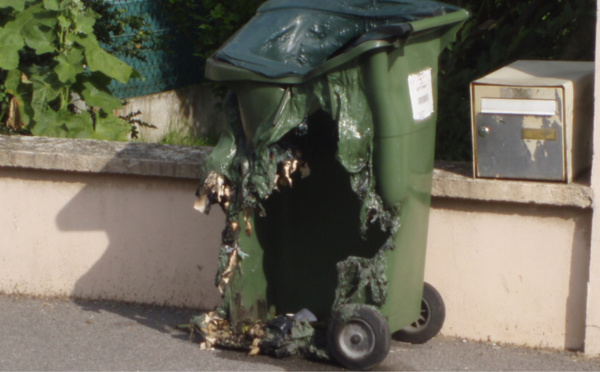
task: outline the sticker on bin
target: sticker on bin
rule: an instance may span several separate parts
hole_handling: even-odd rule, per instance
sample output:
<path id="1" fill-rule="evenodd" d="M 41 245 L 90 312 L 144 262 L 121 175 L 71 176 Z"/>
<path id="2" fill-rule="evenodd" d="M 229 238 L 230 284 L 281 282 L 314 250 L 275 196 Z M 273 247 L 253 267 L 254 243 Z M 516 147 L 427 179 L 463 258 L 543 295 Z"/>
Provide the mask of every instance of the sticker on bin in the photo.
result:
<path id="1" fill-rule="evenodd" d="M 433 88 L 432 81 L 432 69 L 430 68 L 408 76 L 408 82 L 413 114 L 413 119 L 417 121 L 428 119 L 433 114 L 434 110 Z"/>

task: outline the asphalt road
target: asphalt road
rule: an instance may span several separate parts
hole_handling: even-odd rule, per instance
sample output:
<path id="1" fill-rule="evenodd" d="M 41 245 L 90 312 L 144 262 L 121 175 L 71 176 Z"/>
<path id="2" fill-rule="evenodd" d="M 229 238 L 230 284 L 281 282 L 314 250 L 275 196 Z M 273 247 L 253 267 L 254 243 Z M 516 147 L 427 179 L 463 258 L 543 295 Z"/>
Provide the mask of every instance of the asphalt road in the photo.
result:
<path id="1" fill-rule="evenodd" d="M 0 295 L 0 370 L 88 371 L 92 370 L 113 371 L 182 371 L 203 370 L 237 371 L 320 370 L 344 370 L 337 365 L 292 358 L 276 359 L 264 356 L 251 357 L 242 352 L 228 351 L 200 351 L 196 342 L 189 341 L 189 335 L 177 329 L 176 325 L 187 323 L 198 311 L 105 302 L 54 300 Z M 537 350 L 481 343 L 446 337 L 437 337 L 423 345 L 410 345 L 393 341 L 391 352 L 377 370 L 423 371 L 465 371 L 469 370 L 488 371 L 585 371 L 600 370 L 600 359 L 591 359 L 575 353 Z"/>

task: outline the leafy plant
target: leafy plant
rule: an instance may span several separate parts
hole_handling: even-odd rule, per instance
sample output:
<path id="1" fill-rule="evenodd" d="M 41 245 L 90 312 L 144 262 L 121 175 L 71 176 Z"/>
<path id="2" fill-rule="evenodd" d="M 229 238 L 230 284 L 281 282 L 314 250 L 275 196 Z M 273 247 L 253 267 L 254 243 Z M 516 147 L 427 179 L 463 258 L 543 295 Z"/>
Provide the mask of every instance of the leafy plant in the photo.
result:
<path id="1" fill-rule="evenodd" d="M 442 54 L 440 64 L 438 128 L 436 143 L 436 158 L 446 160 L 471 160 L 471 148 L 469 83 L 518 59 L 569 60 L 594 60 L 596 1 L 589 0 L 441 0 L 468 9 L 472 15 L 458 34 L 457 42 Z M 196 55 L 207 58 L 237 30 L 255 14 L 262 0 L 161 0 L 164 7 L 194 48 Z M 222 95 L 223 89 L 216 89 Z"/>
<path id="2" fill-rule="evenodd" d="M 156 126 L 138 118 L 139 114 L 140 116 L 142 111 L 138 110 L 137 111 L 129 113 L 123 116 L 118 116 L 123 120 L 131 125 L 131 137 L 134 139 L 140 139 L 140 133 L 139 129 L 143 127 L 148 128 L 157 129 Z"/>
<path id="3" fill-rule="evenodd" d="M 102 49 L 94 33 L 94 26 L 98 16 L 92 9 L 86 8 L 80 0 L 0 0 L 0 44 L 3 48 L 0 58 L 0 83 L 3 82 L 10 99 L 9 107 L 14 107 L 4 119 L 5 126 L 8 122 L 18 130 L 26 129 L 35 135 L 78 138 L 91 138 L 117 140 L 125 140 L 131 129 L 131 124 L 113 114 L 113 110 L 122 107 L 121 100 L 111 94 L 107 86 L 114 79 L 126 84 L 131 78 L 141 77 L 134 69 Z"/>

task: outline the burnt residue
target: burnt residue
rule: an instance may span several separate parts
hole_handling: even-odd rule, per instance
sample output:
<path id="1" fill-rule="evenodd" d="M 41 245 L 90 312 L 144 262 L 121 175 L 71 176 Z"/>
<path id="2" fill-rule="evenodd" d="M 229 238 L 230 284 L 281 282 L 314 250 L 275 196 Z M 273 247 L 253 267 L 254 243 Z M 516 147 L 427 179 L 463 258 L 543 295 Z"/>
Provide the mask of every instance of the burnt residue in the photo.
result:
<path id="1" fill-rule="evenodd" d="M 267 326 L 267 335 L 260 343 L 261 350 L 265 353 L 277 357 L 298 356 L 312 359 L 327 360 L 331 360 L 327 350 L 327 345 L 326 332 L 324 327 L 301 321 L 291 321 L 289 330 L 282 332 L 279 328 Z"/>
<path id="2" fill-rule="evenodd" d="M 252 355 L 256 355 L 260 353 L 272 355 L 279 358 L 290 356 L 296 356 L 327 361 L 331 359 L 327 350 L 326 330 L 323 324 L 312 324 L 306 321 L 295 321 L 288 318 L 276 318 L 275 321 L 281 320 L 289 321 L 289 327 L 283 329 L 261 321 L 249 321 L 233 327 L 227 319 L 221 316 L 216 312 L 209 312 L 193 318 L 191 322 L 193 332 L 198 332 L 202 338 L 200 345 L 201 350 L 209 350 L 215 347 L 220 347 L 245 351 Z"/>
<path id="3" fill-rule="evenodd" d="M 386 191 L 385 201 L 378 192 L 375 169 L 381 181 L 388 173 L 380 158 L 374 168 L 374 156 L 380 156 L 384 147 L 379 138 L 399 135 L 395 133 L 383 133 L 388 126 L 395 127 L 394 116 L 383 126 L 378 109 L 385 98 L 374 98 L 374 75 L 377 53 L 399 47 L 414 33 L 419 33 L 427 23 L 407 23 L 459 10 L 445 4 L 427 0 L 302 0 L 270 0 L 260 8 L 257 15 L 207 62 L 207 76 L 229 82 L 232 92 L 225 101 L 227 125 L 219 143 L 204 162 L 196 209 L 208 214 L 211 204 L 219 204 L 226 214 L 216 284 L 223 294 L 223 305 L 215 311 L 196 318 L 194 325 L 205 337 L 204 347 L 221 346 L 247 350 L 250 354 L 267 353 L 277 356 L 295 355 L 327 359 L 326 325 L 332 316 L 353 303 L 381 308 L 388 300 L 387 261 L 399 237 L 400 217 L 404 202 L 412 210 L 410 191 L 393 180 L 381 183 L 380 192 Z M 306 307 L 319 321 L 302 321 L 292 315 Z M 396 149 L 408 143 L 394 139 Z M 346 53 L 360 44 L 361 48 L 354 53 Z M 379 137 L 375 148 L 375 122 Z M 385 160 L 398 158 L 388 153 Z M 416 132 L 432 128 L 429 124 Z M 386 40 L 380 44 L 371 41 Z"/>
<path id="4" fill-rule="evenodd" d="M 302 150 L 304 159 L 310 166 L 311 172 L 309 177 L 303 178 L 297 173 L 293 186 L 280 189 L 264 202 L 267 217 L 255 219 L 257 237 L 264 251 L 263 270 L 267 278 L 267 298 L 281 313 L 293 313 L 304 307 L 308 308 L 320 318 L 325 319 L 330 315 L 335 296 L 338 275 L 337 264 L 350 256 L 372 258 L 389 236 L 378 227 L 372 225 L 362 234 L 360 216 L 363 204 L 351 185 L 351 176 L 338 160 L 338 123 L 322 110 L 308 117 L 307 123 L 308 131 L 306 135 L 293 135 L 284 139 L 292 141 Z"/>
<path id="5" fill-rule="evenodd" d="M 366 300 L 378 306 L 382 306 L 387 296 L 387 278 L 385 274 L 386 262 L 383 249 L 372 258 L 367 258 L 351 256 L 337 264 L 338 274 L 337 286 L 335 300 L 333 308 L 336 309 L 343 305 L 353 301 L 358 302 Z"/>
<path id="6" fill-rule="evenodd" d="M 220 204 L 227 216 L 220 252 L 216 284 L 224 295 L 223 306 L 195 323 L 211 344 L 242 348 L 252 353 L 263 352 L 281 356 L 290 354 L 327 358 L 326 345 L 320 342 L 320 328 L 311 323 L 295 322 L 282 335 L 269 326 L 267 309 L 275 309 L 277 314 L 292 313 L 306 306 L 325 322 L 334 311 L 351 302 L 359 302 L 381 307 L 387 299 L 386 257 L 394 247 L 394 238 L 398 231 L 401 205 L 385 205 L 377 192 L 373 164 L 374 122 L 365 85 L 365 71 L 357 60 L 304 84 L 280 87 L 274 85 L 268 103 L 255 112 L 265 115 L 258 122 L 244 123 L 236 94 L 240 96 L 240 102 L 252 102 L 253 88 L 240 81 L 225 101 L 227 128 L 219 143 L 204 164 L 198 206 L 199 211 L 208 212 L 211 204 Z M 366 33 L 382 25 L 429 17 L 446 11 L 442 4 L 429 1 L 385 1 L 343 0 L 327 2 L 309 0 L 310 7 L 301 12 L 291 8 L 298 5 L 288 0 L 275 0 L 265 4 L 256 17 L 216 54 L 215 58 L 272 77 L 305 74 L 346 48 Z M 263 250 L 262 268 L 267 284 L 261 311 L 237 298 L 235 281 L 253 280 L 250 274 L 239 269 L 247 253 L 240 244 L 241 234 L 256 236 Z M 269 92 L 269 84 L 262 84 L 260 93 Z M 269 34 L 256 34 L 256 28 Z M 260 312 L 262 319 L 251 319 Z M 246 113 L 256 108 L 244 107 Z"/>
<path id="7" fill-rule="evenodd" d="M 364 73 L 357 63 L 302 86 L 288 87 L 278 107 L 272 110 L 278 113 L 276 122 L 266 122 L 251 139 L 244 133 L 235 95 L 230 95 L 226 101 L 228 130 L 204 165 L 199 198 L 209 203 L 218 203 L 226 213 L 227 218 L 220 250 L 216 284 L 223 294 L 228 291 L 233 280 L 245 280 L 238 264 L 245 258 L 244 247 L 239 244 L 240 234 L 257 234 L 264 251 L 264 270 L 269 287 L 266 294 L 267 306 L 274 305 L 278 313 L 293 312 L 307 306 L 322 319 L 327 319 L 332 311 L 354 299 L 380 306 L 386 301 L 386 252 L 394 248 L 394 235 L 398 231 L 400 206 L 386 208 L 376 190 L 373 169 L 373 121 L 363 83 Z M 312 324 L 294 325 L 291 334 L 274 343 L 266 328 L 261 342 L 239 333 L 239 325 L 226 323 L 233 312 L 241 324 L 258 320 L 240 318 L 247 309 L 231 300 L 234 296 L 229 292 L 217 313 L 221 320 L 209 320 L 225 329 L 217 333 L 211 344 L 274 353 L 279 355 L 290 354 L 326 358 L 326 348 L 319 346 Z M 201 334 L 210 329 L 205 325 L 198 325 Z M 252 231 L 251 218 L 256 222 L 256 231 Z"/>

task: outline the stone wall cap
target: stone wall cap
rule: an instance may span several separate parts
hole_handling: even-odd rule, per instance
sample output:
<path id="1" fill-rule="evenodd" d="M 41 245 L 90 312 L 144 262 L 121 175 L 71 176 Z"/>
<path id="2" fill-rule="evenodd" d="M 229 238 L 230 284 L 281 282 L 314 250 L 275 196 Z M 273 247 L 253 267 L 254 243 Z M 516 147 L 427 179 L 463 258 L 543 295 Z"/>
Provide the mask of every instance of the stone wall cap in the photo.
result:
<path id="1" fill-rule="evenodd" d="M 575 183 L 569 183 L 530 181 L 486 179 L 477 179 L 473 177 L 473 171 L 471 162 L 436 162 L 433 176 L 432 197 L 442 198 L 463 199 L 492 202 L 499 202 L 557 206 L 583 208 L 591 208 L 593 204 L 593 192 L 589 184 L 589 175 L 581 177 Z"/>
<path id="2" fill-rule="evenodd" d="M 199 180 L 203 160 L 211 151 L 210 147 L 177 146 L 146 143 L 132 143 L 91 140 L 51 138 L 45 137 L 11 136 L 0 135 L 0 167 L 12 167 L 74 172 L 101 173 L 180 178 Z M 433 175 L 432 198 L 461 199 L 488 202 L 498 202 L 583 208 L 591 208 L 593 204 L 593 193 L 591 187 L 584 182 L 565 184 L 561 183 L 478 179 L 473 178 L 471 163 L 463 162 L 437 162 Z"/>
<path id="3" fill-rule="evenodd" d="M 104 173 L 196 179 L 200 178 L 200 168 L 203 161 L 212 148 L 204 147 L 176 146 L 146 143 L 133 143 L 92 140 L 20 136 L 6 136 L 0 135 L 0 166 L 62 171 L 97 173 Z"/>

